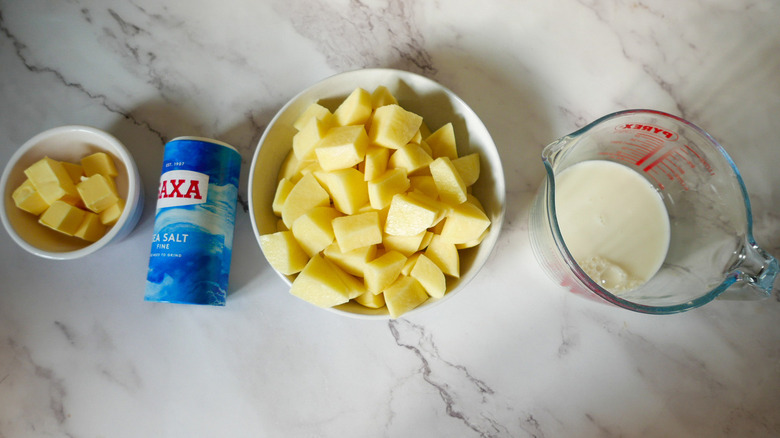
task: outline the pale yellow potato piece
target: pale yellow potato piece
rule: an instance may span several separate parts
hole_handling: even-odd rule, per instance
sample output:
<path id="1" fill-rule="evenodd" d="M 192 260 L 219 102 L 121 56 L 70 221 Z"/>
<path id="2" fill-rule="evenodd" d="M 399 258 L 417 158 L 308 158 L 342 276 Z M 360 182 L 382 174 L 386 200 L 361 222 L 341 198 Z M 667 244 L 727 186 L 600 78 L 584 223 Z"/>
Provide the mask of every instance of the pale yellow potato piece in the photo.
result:
<path id="1" fill-rule="evenodd" d="M 312 119 L 328 120 L 333 116 L 328 109 L 316 102 L 309 105 L 293 124 L 294 128 L 300 132 Z"/>
<path id="2" fill-rule="evenodd" d="M 277 180 L 285 179 L 289 180 L 293 182 L 297 181 L 296 175 L 300 175 L 300 169 L 310 163 L 299 161 L 295 155 L 294 150 L 291 150 L 285 158 L 280 168 L 280 170 L 277 176 Z"/>
<path id="3" fill-rule="evenodd" d="M 406 276 L 401 276 L 398 280 L 385 290 L 384 295 L 386 305 L 391 318 L 395 319 L 424 303 L 429 297 L 421 284 L 416 279 Z"/>
<path id="4" fill-rule="evenodd" d="M 399 236 L 413 236 L 418 234 L 433 226 L 441 210 L 432 202 L 426 202 L 423 196 L 411 196 L 408 194 L 398 194 L 393 197 L 389 208 L 384 230 L 387 234 Z"/>
<path id="5" fill-rule="evenodd" d="M 340 267 L 346 272 L 359 277 L 363 277 L 364 273 L 365 265 L 376 257 L 377 251 L 377 245 L 375 244 L 357 248 L 343 253 L 335 240 L 334 242 L 323 250 L 323 255 Z"/>
<path id="6" fill-rule="evenodd" d="M 405 169 L 390 169 L 378 178 L 369 181 L 367 185 L 368 197 L 371 207 L 377 210 L 383 209 L 390 205 L 392 198 L 397 194 L 404 193 L 410 188 L 410 183 Z"/>
<path id="7" fill-rule="evenodd" d="M 306 265 L 309 260 L 308 256 L 298 243 L 291 231 L 281 231 L 274 233 L 260 236 L 260 245 L 270 265 L 279 272 L 285 275 L 291 275 L 300 272 Z"/>
<path id="8" fill-rule="evenodd" d="M 418 249 L 418 251 L 421 251 L 426 249 L 430 243 L 432 239 L 434 234 L 432 231 L 428 230 L 427 229 Z"/>
<path id="9" fill-rule="evenodd" d="M 417 176 L 409 176 L 410 186 L 410 190 L 415 190 L 421 192 L 427 196 L 432 199 L 438 199 L 438 190 L 435 183 L 434 178 L 430 175 L 419 175 Z"/>
<path id="10" fill-rule="evenodd" d="M 315 176 L 319 181 L 323 183 L 324 187 L 329 193 L 334 205 L 336 209 L 345 214 L 355 214 L 360 208 L 369 203 L 369 196 L 368 185 L 364 179 L 363 173 L 352 167 L 328 172 L 315 172 Z"/>
<path id="11" fill-rule="evenodd" d="M 335 237 L 332 226 L 332 220 L 341 216 L 341 213 L 333 207 L 325 206 L 313 208 L 295 220 L 292 226 L 291 231 L 301 247 L 307 254 L 310 257 L 326 248 L 333 243 Z"/>
<path id="12" fill-rule="evenodd" d="M 441 238 L 446 242 L 456 244 L 464 244 L 478 239 L 491 224 L 490 219 L 475 205 L 469 202 L 464 202 L 462 204 L 452 207 L 443 226 L 441 233 Z"/>
<path id="13" fill-rule="evenodd" d="M 465 249 L 475 247 L 480 244 L 489 233 L 489 228 L 488 228 L 476 239 L 460 244 L 455 245 L 457 249 Z"/>
<path id="14" fill-rule="evenodd" d="M 39 223 L 62 233 L 73 236 L 79 228 L 87 212 L 61 200 L 56 200 L 43 212 L 39 218 Z"/>
<path id="15" fill-rule="evenodd" d="M 398 104 L 397 100 L 392 94 L 387 87 L 380 85 L 372 92 L 371 96 L 372 108 L 376 109 L 382 106 L 393 104 Z"/>
<path id="16" fill-rule="evenodd" d="M 361 164 L 361 169 L 364 173 L 364 181 L 370 181 L 378 178 L 386 172 L 389 158 L 391 150 L 385 147 L 373 146 L 368 146 L 364 160 Z"/>
<path id="17" fill-rule="evenodd" d="M 12 198 L 16 206 L 21 209 L 35 215 L 38 215 L 45 211 L 49 206 L 35 188 L 29 179 L 26 179 L 23 183 L 14 190 L 12 194 Z"/>
<path id="18" fill-rule="evenodd" d="M 368 138 L 365 130 L 362 125 L 356 125 L 354 126 L 340 126 L 331 128 L 325 136 L 316 145 L 314 151 L 320 166 L 323 170 L 330 171 L 352 167 L 363 161 L 368 145 Z"/>
<path id="19" fill-rule="evenodd" d="M 467 197 L 466 185 L 448 157 L 440 157 L 431 162 L 429 167 L 441 200 L 450 205 L 457 205 L 466 201 Z"/>
<path id="20" fill-rule="evenodd" d="M 388 234 L 383 234 L 383 245 L 386 250 L 391 250 L 399 252 L 408 257 L 418 251 L 427 232 L 428 231 L 424 231 L 414 236 L 396 236 Z"/>
<path id="21" fill-rule="evenodd" d="M 372 113 L 372 106 L 371 95 L 365 90 L 361 88 L 356 88 L 339 106 L 333 113 L 334 119 L 338 125 L 344 126 L 351 125 L 362 125 L 367 122 Z"/>
<path id="22" fill-rule="evenodd" d="M 353 291 L 343 280 L 343 276 L 337 272 L 342 270 L 319 254 L 311 258 L 303 269 L 294 280 L 290 292 L 291 294 L 319 307 L 327 308 L 348 302 Z"/>
<path id="23" fill-rule="evenodd" d="M 446 242 L 438 235 L 434 235 L 431 240 L 424 254 L 440 268 L 445 275 L 457 278 L 460 276 L 460 263 L 458 251 L 454 244 Z"/>
<path id="24" fill-rule="evenodd" d="M 355 298 L 356 302 L 364 306 L 369 308 L 378 309 L 384 307 L 385 305 L 384 295 L 381 293 L 376 295 L 368 291 L 359 296 Z"/>
<path id="25" fill-rule="evenodd" d="M 408 257 L 401 272 L 402 275 L 408 276 L 413 268 L 417 260 L 422 253 L 418 251 Z"/>
<path id="26" fill-rule="evenodd" d="M 342 251 L 350 251 L 365 246 L 382 243 L 382 235 L 378 213 L 374 211 L 335 218 L 332 223 L 336 240 L 339 246 Z"/>
<path id="27" fill-rule="evenodd" d="M 480 174 L 480 157 L 478 153 L 472 153 L 451 161 L 466 186 L 469 187 L 475 183 L 478 179 Z"/>
<path id="28" fill-rule="evenodd" d="M 327 192 L 319 183 L 313 174 L 309 173 L 303 176 L 295 185 L 291 190 L 282 206 L 282 218 L 286 226 L 290 229 L 296 219 L 314 207 L 325 206 L 330 205 L 330 198 Z"/>
<path id="29" fill-rule="evenodd" d="M 406 261 L 407 257 L 396 251 L 389 251 L 366 264 L 364 271 L 364 282 L 367 290 L 374 294 L 378 294 L 382 292 L 398 278 Z"/>
<path id="30" fill-rule="evenodd" d="M 369 132 L 369 137 L 372 142 L 378 145 L 392 149 L 397 149 L 407 144 L 414 136 L 419 129 L 422 122 L 422 117 L 404 109 L 395 103 L 377 108 L 374 112 Z"/>
<path id="31" fill-rule="evenodd" d="M 309 122 L 298 132 L 294 135 L 292 143 L 294 152 L 296 157 L 299 161 L 310 161 L 316 159 L 314 149 L 326 135 L 332 126 L 330 119 L 324 120 L 315 118 L 311 118 Z"/>
<path id="32" fill-rule="evenodd" d="M 433 158 L 446 157 L 452 160 L 458 159 L 457 146 L 452 123 L 447 123 L 425 138 L 426 143 L 430 146 Z"/>
<path id="33" fill-rule="evenodd" d="M 281 216 L 282 211 L 282 207 L 290 192 L 295 185 L 295 184 L 285 178 L 283 178 L 278 182 L 277 187 L 272 204 L 272 210 L 277 216 Z"/>
<path id="34" fill-rule="evenodd" d="M 412 175 L 422 170 L 426 169 L 433 160 L 423 149 L 420 145 L 413 143 L 409 143 L 398 148 L 390 157 L 388 163 L 388 168 L 401 168 L 406 170 L 407 174 Z"/>
<path id="35" fill-rule="evenodd" d="M 417 280 L 431 297 L 439 298 L 443 297 L 446 291 L 446 279 L 444 274 L 440 268 L 424 254 L 418 255 L 418 257 L 409 275 Z"/>
<path id="36" fill-rule="evenodd" d="M 86 212 L 81 224 L 74 234 L 75 236 L 90 242 L 95 242 L 101 238 L 106 233 L 107 229 L 105 225 L 101 223 L 100 217 L 98 214 L 90 212 Z"/>

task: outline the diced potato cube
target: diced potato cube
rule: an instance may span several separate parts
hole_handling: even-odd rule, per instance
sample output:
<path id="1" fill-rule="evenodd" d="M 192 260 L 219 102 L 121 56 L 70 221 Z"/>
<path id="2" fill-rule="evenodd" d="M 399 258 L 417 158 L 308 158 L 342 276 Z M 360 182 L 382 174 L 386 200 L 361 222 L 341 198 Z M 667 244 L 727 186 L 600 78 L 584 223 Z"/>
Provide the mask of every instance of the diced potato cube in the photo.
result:
<path id="1" fill-rule="evenodd" d="M 304 111 L 293 124 L 294 128 L 300 132 L 312 119 L 316 119 L 325 120 L 329 119 L 333 116 L 328 109 L 317 103 L 311 103 Z"/>
<path id="2" fill-rule="evenodd" d="M 403 276 L 385 290 L 384 295 L 387 308 L 391 318 L 395 319 L 424 303 L 429 297 L 422 285 L 416 279 L 407 276 Z"/>
<path id="3" fill-rule="evenodd" d="M 377 212 L 367 212 L 353 215 L 335 218 L 332 223 L 336 240 L 339 246 L 342 251 L 350 251 L 354 249 L 370 245 L 382 243 L 382 234 L 380 226 L 379 217 Z"/>
<path id="4" fill-rule="evenodd" d="M 478 239 L 489 226 L 491 222 L 489 218 L 475 205 L 469 202 L 465 202 L 452 208 L 448 215 L 441 232 L 442 239 L 446 242 L 456 244 L 463 244 Z"/>
<path id="5" fill-rule="evenodd" d="M 39 219 L 39 223 L 68 235 L 73 236 L 79 228 L 87 212 L 61 200 L 55 200 L 41 215 Z"/>
<path id="6" fill-rule="evenodd" d="M 377 210 L 381 210 L 390 205 L 392 199 L 396 194 L 405 193 L 410 186 L 405 169 L 390 169 L 377 179 L 368 182 L 367 187 L 369 200 L 371 207 Z"/>
<path id="7" fill-rule="evenodd" d="M 71 178 L 71 179 L 74 184 L 78 184 L 81 180 L 81 178 L 84 174 L 83 167 L 79 164 L 63 161 L 61 163 Z"/>
<path id="8" fill-rule="evenodd" d="M 44 158 L 29 166 L 24 172 L 27 177 L 45 202 L 50 205 L 55 201 L 61 199 L 66 202 L 74 204 L 80 200 L 79 194 L 70 176 L 61 163 L 48 157 Z"/>
<path id="9" fill-rule="evenodd" d="M 99 213 L 100 220 L 102 224 L 107 226 L 114 224 L 118 220 L 122 213 L 124 209 L 125 205 L 125 200 L 120 198 L 116 203 L 108 207 Z"/>
<path id="10" fill-rule="evenodd" d="M 381 293 L 376 295 L 368 291 L 359 296 L 355 298 L 355 301 L 362 305 L 366 307 L 377 309 L 382 308 L 385 304 L 384 295 Z"/>
<path id="11" fill-rule="evenodd" d="M 282 207 L 282 219 L 289 229 L 296 219 L 314 207 L 325 206 L 330 205 L 330 199 L 328 193 L 319 183 L 312 173 L 305 175 L 297 182 L 288 195 Z"/>
<path id="12" fill-rule="evenodd" d="M 327 133 L 333 124 L 329 120 L 323 120 L 315 118 L 311 118 L 307 124 L 297 133 L 293 136 L 292 145 L 296 158 L 300 161 L 310 161 L 316 159 L 314 148 L 318 145 L 320 140 L 325 137 Z"/>
<path id="13" fill-rule="evenodd" d="M 26 179 L 22 184 L 13 191 L 12 198 L 16 206 L 21 209 L 35 215 L 38 215 L 45 211 L 49 206 L 35 188 L 30 180 Z"/>
<path id="14" fill-rule="evenodd" d="M 438 235 L 433 235 L 432 239 L 424 253 L 427 257 L 437 265 L 442 271 L 446 275 L 457 278 L 460 276 L 459 254 L 457 249 L 454 244 L 446 242 Z"/>
<path id="15" fill-rule="evenodd" d="M 466 185 L 448 157 L 440 157 L 431 162 L 429 167 L 440 197 L 442 201 L 451 205 L 457 205 L 466 201 L 467 197 Z"/>
<path id="16" fill-rule="evenodd" d="M 471 186 L 478 180 L 480 173 L 480 157 L 478 153 L 472 153 L 451 161 L 455 168 L 467 187 Z"/>
<path id="17" fill-rule="evenodd" d="M 438 198 L 438 190 L 436 186 L 435 182 L 432 176 L 428 175 L 409 176 L 410 184 L 410 190 L 415 190 L 420 192 L 432 199 Z"/>
<path id="18" fill-rule="evenodd" d="M 342 126 L 353 125 L 364 125 L 371 115 L 372 109 L 371 95 L 365 90 L 361 88 L 356 88 L 339 106 L 333 113 L 336 123 Z"/>
<path id="19" fill-rule="evenodd" d="M 79 227 L 74 234 L 75 236 L 90 242 L 95 242 L 105 235 L 106 227 L 100 220 L 99 215 L 91 212 L 85 212 L 85 215 Z"/>
<path id="20" fill-rule="evenodd" d="M 422 253 L 421 252 L 417 252 L 408 257 L 401 272 L 402 275 L 408 276 L 413 268 L 417 260 Z"/>
<path id="21" fill-rule="evenodd" d="M 377 245 L 370 245 L 354 249 L 350 251 L 342 252 L 338 245 L 338 243 L 334 241 L 331 245 L 324 249 L 323 254 L 327 258 L 341 268 L 346 272 L 356 276 L 363 277 L 365 265 L 376 257 L 377 249 Z"/>
<path id="22" fill-rule="evenodd" d="M 291 275 L 299 272 L 306 266 L 309 259 L 307 255 L 297 242 L 292 232 L 288 231 L 283 231 L 260 236 L 260 245 L 264 254 L 272 267 L 284 275 Z"/>
<path id="23" fill-rule="evenodd" d="M 331 128 L 325 136 L 317 144 L 314 150 L 319 163 L 323 170 L 330 171 L 352 167 L 363 161 L 368 145 L 368 139 L 365 129 L 359 125 L 354 126 L 342 126 Z"/>
<path id="24" fill-rule="evenodd" d="M 418 249 L 418 251 L 421 251 L 427 248 L 431 241 L 433 237 L 434 233 L 428 230 L 429 231 L 426 231 Z"/>
<path id="25" fill-rule="evenodd" d="M 480 244 L 489 233 L 489 228 L 488 228 L 476 239 L 463 243 L 455 245 L 457 249 L 465 249 L 474 247 Z"/>
<path id="26" fill-rule="evenodd" d="M 358 209 L 369 203 L 369 196 L 367 184 L 362 173 L 356 169 L 352 167 L 328 172 L 315 172 L 315 176 L 323 183 L 324 187 L 329 193 L 335 207 L 339 211 L 345 214 L 352 214 L 357 213 Z"/>
<path id="27" fill-rule="evenodd" d="M 335 208 L 327 206 L 313 208 L 295 220 L 292 226 L 291 231 L 301 247 L 307 254 L 310 257 L 323 250 L 328 246 L 332 244 L 334 240 L 334 235 L 332 225 L 332 220 L 342 215 Z"/>
<path id="28" fill-rule="evenodd" d="M 294 177 L 299 174 L 302 167 L 309 163 L 303 163 L 297 159 L 295 155 L 294 150 L 290 150 L 290 151 L 283 162 L 278 173 L 277 180 L 286 179 L 295 182 Z"/>
<path id="29" fill-rule="evenodd" d="M 408 257 L 418 251 L 427 231 L 425 231 L 413 236 L 396 236 L 388 234 L 383 234 L 383 245 L 385 249 L 399 252 Z"/>
<path id="30" fill-rule="evenodd" d="M 106 177 L 116 177 L 118 173 L 113 160 L 109 155 L 103 152 L 96 152 L 81 159 L 81 163 L 85 176 L 89 177 L 96 174 L 100 174 Z"/>
<path id="31" fill-rule="evenodd" d="M 413 236 L 418 234 L 433 226 L 440 213 L 440 210 L 433 200 L 426 200 L 424 195 L 414 196 L 411 194 L 398 194 L 393 197 L 389 208 L 384 230 L 387 234 L 399 236 Z"/>
<path id="32" fill-rule="evenodd" d="M 390 251 L 367 263 L 364 269 L 364 280 L 367 290 L 375 294 L 379 294 L 397 279 L 406 261 L 407 257 L 400 253 L 395 251 Z"/>
<path id="33" fill-rule="evenodd" d="M 382 106 L 398 103 L 396 99 L 392 94 L 387 87 L 380 85 L 375 89 L 371 95 L 372 108 L 376 109 Z"/>
<path id="34" fill-rule="evenodd" d="M 432 157 L 435 159 L 441 157 L 446 157 L 453 161 L 458 158 L 454 129 L 452 123 L 447 123 L 424 139 L 428 145 L 429 145 L 432 151 Z"/>
<path id="35" fill-rule="evenodd" d="M 391 104 L 380 107 L 375 110 L 369 133 L 369 137 L 375 144 L 392 149 L 397 149 L 407 144 L 414 136 L 419 129 L 422 122 L 422 117 L 411 112 L 405 110 L 396 104 Z"/>
<path id="36" fill-rule="evenodd" d="M 274 213 L 278 216 L 280 216 L 282 211 L 282 207 L 290 192 L 295 185 L 295 184 L 285 178 L 283 178 L 278 182 L 277 187 L 272 204 L 272 209 Z"/>
<path id="37" fill-rule="evenodd" d="M 94 173 L 81 182 L 77 186 L 77 190 L 87 208 L 96 213 L 99 213 L 114 204 L 119 200 L 114 187 L 104 175 L 100 173 Z"/>
<path id="38" fill-rule="evenodd" d="M 439 298 L 443 297 L 446 291 L 446 279 L 443 272 L 436 264 L 422 253 L 417 259 L 410 273 L 411 277 L 416 279 L 423 287 L 428 294 L 432 297 Z"/>
<path id="39" fill-rule="evenodd" d="M 410 141 L 410 143 L 414 143 L 420 145 L 423 141 L 421 132 L 418 130 L 415 134 Z M 430 151 L 426 152 L 428 153 L 430 157 Z"/>
<path id="40" fill-rule="evenodd" d="M 393 168 L 402 168 L 406 170 L 407 174 L 412 175 L 421 170 L 422 169 L 426 169 L 433 159 L 424 151 L 420 145 L 412 143 L 409 143 L 398 148 L 390 157 L 388 163 L 388 167 Z"/>
<path id="41" fill-rule="evenodd" d="M 386 172 L 391 149 L 375 146 L 369 146 L 366 153 L 364 162 L 361 163 L 365 181 L 372 181 Z"/>
<path id="42" fill-rule="evenodd" d="M 320 307 L 327 308 L 348 302 L 353 292 L 344 282 L 341 275 L 336 272 L 342 270 L 321 255 L 318 254 L 311 258 L 292 283 L 291 294 Z"/>

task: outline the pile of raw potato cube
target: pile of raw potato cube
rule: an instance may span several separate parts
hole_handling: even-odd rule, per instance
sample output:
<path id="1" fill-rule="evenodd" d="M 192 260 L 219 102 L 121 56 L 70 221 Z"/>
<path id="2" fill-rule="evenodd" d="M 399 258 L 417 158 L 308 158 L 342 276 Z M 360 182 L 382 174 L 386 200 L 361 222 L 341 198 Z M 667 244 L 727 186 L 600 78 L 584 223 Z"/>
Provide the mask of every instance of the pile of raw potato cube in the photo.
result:
<path id="1" fill-rule="evenodd" d="M 458 157 L 453 126 L 449 123 L 432 132 L 418 115 L 404 109 L 386 87 L 380 86 L 371 93 L 358 87 L 332 112 L 318 103 L 312 103 L 296 120 L 292 148 L 278 173 L 278 183 L 272 207 L 278 217 L 277 232 L 260 236 L 261 248 L 272 266 L 284 275 L 295 275 L 291 289 L 292 294 L 320 307 L 334 307 L 352 300 L 369 308 L 379 309 L 385 306 L 391 317 L 396 318 L 429 300 L 443 297 L 447 291 L 447 277 L 460 277 L 459 250 L 477 246 L 487 233 L 491 222 L 479 200 L 471 194 L 471 187 L 480 175 L 480 156 L 476 153 Z"/>

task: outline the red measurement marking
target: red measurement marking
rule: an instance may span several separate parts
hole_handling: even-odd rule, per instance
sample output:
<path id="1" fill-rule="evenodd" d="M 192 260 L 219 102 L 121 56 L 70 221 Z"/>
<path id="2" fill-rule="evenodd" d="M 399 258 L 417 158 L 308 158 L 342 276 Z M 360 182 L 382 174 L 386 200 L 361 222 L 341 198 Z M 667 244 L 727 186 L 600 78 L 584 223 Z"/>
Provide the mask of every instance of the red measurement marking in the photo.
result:
<path id="1" fill-rule="evenodd" d="M 701 156 L 694 150 L 689 146 L 685 143 L 685 148 L 690 152 L 695 155 L 705 168 L 710 174 L 710 175 L 714 175 L 714 172 L 710 164 Z"/>
<path id="2" fill-rule="evenodd" d="M 646 172 L 653 168 L 654 167 L 659 163 L 665 160 L 668 156 L 672 154 L 673 150 L 670 150 L 663 154 L 658 158 L 652 162 L 642 170 Z M 641 161 L 643 161 L 649 157 L 646 157 L 646 158 Z M 641 164 L 638 161 L 637 165 Z"/>
<path id="3" fill-rule="evenodd" d="M 676 149 L 675 152 L 675 154 L 682 158 L 691 168 L 695 168 L 695 167 L 694 163 L 690 161 L 687 157 L 688 156 L 683 155 L 680 151 Z"/>

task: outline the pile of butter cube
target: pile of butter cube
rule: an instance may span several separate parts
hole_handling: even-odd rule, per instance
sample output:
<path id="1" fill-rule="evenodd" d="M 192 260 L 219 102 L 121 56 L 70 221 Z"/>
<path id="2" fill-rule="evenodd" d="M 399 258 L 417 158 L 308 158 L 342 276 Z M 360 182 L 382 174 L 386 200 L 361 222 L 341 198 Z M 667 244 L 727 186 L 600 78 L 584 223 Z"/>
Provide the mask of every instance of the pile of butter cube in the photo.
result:
<path id="1" fill-rule="evenodd" d="M 488 232 L 491 222 L 479 200 L 471 194 L 471 187 L 480 175 L 480 158 L 478 152 L 458 157 L 453 125 L 448 123 L 431 133 L 422 117 L 401 107 L 388 89 L 381 85 L 371 93 L 358 87 L 332 112 L 318 103 L 311 103 L 294 124 L 296 133 L 291 140 L 292 149 L 280 169 L 272 209 L 278 217 L 277 232 L 260 236 L 261 247 L 270 264 L 281 273 L 295 276 L 291 289 L 292 294 L 321 307 L 333 307 L 352 300 L 366 307 L 378 309 L 386 306 L 391 317 L 396 318 L 422 304 L 430 298 L 441 298 L 447 292 L 447 278 L 458 278 L 460 274 L 459 250 L 477 246 Z"/>
<path id="2" fill-rule="evenodd" d="M 118 219 L 124 207 L 124 200 L 119 196 L 115 184 L 115 178 L 118 174 L 115 164 L 110 156 L 102 151 L 81 158 L 80 163 L 60 161 L 45 157 L 25 169 L 26 180 L 12 192 L 12 197 L 17 207 L 39 217 L 39 223 L 64 234 L 77 237 L 90 242 L 98 241 Z"/>

